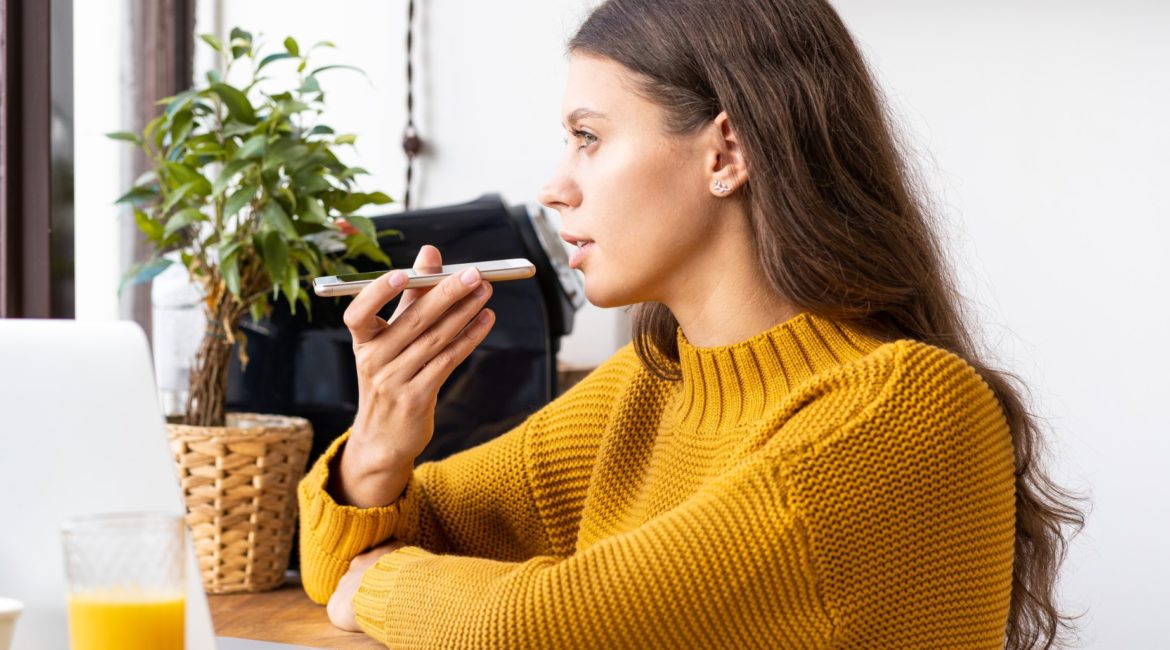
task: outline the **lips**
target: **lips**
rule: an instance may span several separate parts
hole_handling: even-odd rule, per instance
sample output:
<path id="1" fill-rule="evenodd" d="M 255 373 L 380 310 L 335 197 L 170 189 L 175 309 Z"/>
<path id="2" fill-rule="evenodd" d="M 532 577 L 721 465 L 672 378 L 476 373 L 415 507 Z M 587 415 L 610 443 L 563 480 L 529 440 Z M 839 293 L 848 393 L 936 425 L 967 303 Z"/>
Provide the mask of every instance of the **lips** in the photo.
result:
<path id="1" fill-rule="evenodd" d="M 595 242 L 587 237 L 562 230 L 561 235 L 562 239 L 575 247 L 570 257 L 569 264 L 571 268 L 577 268 L 580 264 L 590 249 L 594 246 Z"/>
<path id="2" fill-rule="evenodd" d="M 575 269 L 579 267 L 590 249 L 594 247 L 594 242 L 590 241 L 582 244 L 579 244 L 570 257 L 569 263 L 570 267 Z"/>

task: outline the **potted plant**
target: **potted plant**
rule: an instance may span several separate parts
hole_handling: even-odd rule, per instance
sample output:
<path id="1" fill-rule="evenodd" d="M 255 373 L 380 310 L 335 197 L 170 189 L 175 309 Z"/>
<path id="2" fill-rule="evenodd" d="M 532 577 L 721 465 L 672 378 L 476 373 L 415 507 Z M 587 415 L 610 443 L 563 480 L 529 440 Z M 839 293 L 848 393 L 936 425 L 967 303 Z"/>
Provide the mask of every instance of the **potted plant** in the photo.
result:
<path id="1" fill-rule="evenodd" d="M 322 42 L 303 52 L 293 38 L 284 39 L 282 51 L 264 55 L 250 33 L 236 27 L 225 44 L 211 34 L 199 37 L 219 54 L 224 66 L 190 89 L 160 101 L 161 111 L 140 133 L 119 132 L 108 136 L 140 147 L 151 167 L 117 202 L 132 205 L 136 224 L 153 245 L 153 257 L 129 270 L 122 285 L 149 281 L 172 264 L 181 263 L 201 292 L 207 324 L 189 375 L 187 408 L 183 422 L 168 425 L 207 590 L 217 593 L 258 590 L 280 586 L 288 558 L 295 514 L 295 486 L 304 470 L 312 435 L 307 420 L 255 414 L 224 414 L 229 363 L 235 345 L 242 365 L 247 364 L 246 339 L 240 323 L 246 314 L 258 323 L 270 312 L 274 301 L 285 300 L 292 311 L 311 308 L 303 278 L 353 272 L 347 261 L 360 256 L 391 264 L 379 247 L 372 221 L 351 213 L 366 205 L 390 202 L 384 193 L 358 191 L 354 178 L 367 172 L 340 162 L 332 149 L 355 144 L 354 134 L 338 134 L 319 121 L 325 102 L 318 75 L 341 65 L 310 68 L 309 53 L 332 44 Z M 296 66 L 296 86 L 276 92 L 267 86 L 265 72 L 280 64 Z M 236 86 L 228 82 L 231 70 L 247 65 L 247 83 Z"/>

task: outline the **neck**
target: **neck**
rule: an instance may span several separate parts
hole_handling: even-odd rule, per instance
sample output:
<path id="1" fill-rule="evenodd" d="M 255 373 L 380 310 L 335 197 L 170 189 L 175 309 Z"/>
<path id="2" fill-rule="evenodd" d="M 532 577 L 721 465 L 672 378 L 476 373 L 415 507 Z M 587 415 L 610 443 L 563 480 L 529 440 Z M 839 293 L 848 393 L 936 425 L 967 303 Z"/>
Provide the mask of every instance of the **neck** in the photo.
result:
<path id="1" fill-rule="evenodd" d="M 675 276 L 668 295 L 659 300 L 670 309 L 688 340 L 694 345 L 701 347 L 727 345 L 747 339 L 797 315 L 801 310 L 784 299 L 771 287 L 761 271 L 753 245 L 748 216 L 741 205 L 733 203 L 728 212 L 718 214 L 711 221 L 715 224 L 727 224 L 721 229 L 713 227 L 711 237 L 701 254 L 688 263 L 686 273 Z"/>

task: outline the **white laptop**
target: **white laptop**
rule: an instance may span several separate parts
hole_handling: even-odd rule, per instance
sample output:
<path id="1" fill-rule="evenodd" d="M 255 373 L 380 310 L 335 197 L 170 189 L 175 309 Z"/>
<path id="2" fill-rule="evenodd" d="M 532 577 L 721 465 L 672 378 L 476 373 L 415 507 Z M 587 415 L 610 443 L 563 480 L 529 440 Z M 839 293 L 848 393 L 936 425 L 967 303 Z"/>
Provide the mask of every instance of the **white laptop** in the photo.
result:
<path id="1" fill-rule="evenodd" d="M 68 647 L 64 568 L 59 524 L 69 516 L 107 512 L 146 511 L 184 512 L 158 400 L 147 341 L 141 329 L 132 322 L 82 322 L 66 320 L 0 320 L 0 596 L 21 600 L 25 607 L 16 625 L 12 650 L 49 650 Z M 188 544 L 187 649 L 216 648 L 216 640 L 193 552 Z M 283 647 L 274 645 L 223 639 L 222 648 Z"/>

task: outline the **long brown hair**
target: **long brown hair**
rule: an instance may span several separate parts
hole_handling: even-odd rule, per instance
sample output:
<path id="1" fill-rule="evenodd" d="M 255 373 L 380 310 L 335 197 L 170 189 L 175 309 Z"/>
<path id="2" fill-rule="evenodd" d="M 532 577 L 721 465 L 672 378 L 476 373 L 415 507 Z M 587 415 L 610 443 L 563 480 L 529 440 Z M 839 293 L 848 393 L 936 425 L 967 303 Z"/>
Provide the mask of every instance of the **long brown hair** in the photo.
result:
<path id="1" fill-rule="evenodd" d="M 634 73 L 640 93 L 663 109 L 665 132 L 678 135 L 695 133 L 725 110 L 746 157 L 750 180 L 741 190 L 749 210 L 759 265 L 777 293 L 805 311 L 852 324 L 885 341 L 908 337 L 949 350 L 970 362 L 997 395 L 1011 429 L 1015 454 L 1016 532 L 1011 599 L 1005 635 L 1005 648 L 1055 647 L 1073 620 L 1058 610 L 1055 589 L 1069 537 L 1085 523 L 1076 496 L 1059 487 L 1041 468 L 1041 429 L 1026 407 L 1018 378 L 984 364 L 964 317 L 963 305 L 942 248 L 864 58 L 835 10 L 824 0 L 609 0 L 592 11 L 569 43 L 569 52 L 595 55 L 618 62 Z M 643 303 L 634 311 L 634 344 L 644 364 L 664 379 L 678 379 L 677 320 L 663 304 Z"/>

